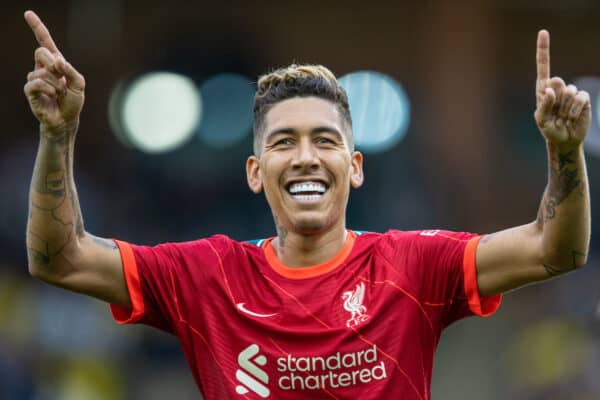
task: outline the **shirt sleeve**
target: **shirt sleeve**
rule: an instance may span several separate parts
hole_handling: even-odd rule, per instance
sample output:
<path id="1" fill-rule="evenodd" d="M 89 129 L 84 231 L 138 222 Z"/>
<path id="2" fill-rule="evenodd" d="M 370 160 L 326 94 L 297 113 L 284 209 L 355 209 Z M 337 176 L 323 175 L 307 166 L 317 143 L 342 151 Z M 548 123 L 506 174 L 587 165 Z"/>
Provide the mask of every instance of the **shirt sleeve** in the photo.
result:
<path id="1" fill-rule="evenodd" d="M 473 315 L 484 317 L 491 315 L 497 310 L 501 302 L 501 295 L 486 297 L 481 297 L 477 285 L 476 251 L 480 236 L 472 233 L 437 230 L 392 233 L 393 240 L 396 244 L 396 256 L 404 260 L 401 264 L 405 266 L 407 278 L 422 304 L 433 313 L 439 316 L 440 323 L 444 326 L 462 318 Z"/>
<path id="2" fill-rule="evenodd" d="M 118 324 L 140 323 L 150 325 L 174 334 L 176 322 L 181 319 L 186 307 L 185 299 L 191 294 L 201 302 L 203 289 L 214 273 L 214 266 L 219 264 L 219 249 L 226 241 L 221 238 L 213 238 L 181 243 L 167 243 L 154 246 L 140 246 L 121 241 L 116 241 L 121 254 L 123 269 L 132 307 L 124 307 L 111 304 L 110 306 L 113 317 Z"/>

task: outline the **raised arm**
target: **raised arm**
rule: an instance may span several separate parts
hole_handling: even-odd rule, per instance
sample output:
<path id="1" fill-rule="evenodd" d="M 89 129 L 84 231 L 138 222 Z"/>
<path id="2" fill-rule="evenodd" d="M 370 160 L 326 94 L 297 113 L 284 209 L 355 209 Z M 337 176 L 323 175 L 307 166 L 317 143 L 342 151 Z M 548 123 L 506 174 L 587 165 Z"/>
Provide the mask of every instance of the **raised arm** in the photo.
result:
<path id="1" fill-rule="evenodd" d="M 32 275 L 49 283 L 71 290 L 90 295 L 115 304 L 130 305 L 129 297 L 122 269 L 120 256 L 114 241 L 98 238 L 85 232 L 80 208 L 73 178 L 73 154 L 75 138 L 84 99 L 85 79 L 63 57 L 43 23 L 35 13 L 28 11 L 24 15 L 35 36 L 40 47 L 35 51 L 35 69 L 28 74 L 24 90 L 32 111 L 40 123 L 40 140 L 30 189 L 29 216 L 27 228 L 27 247 L 29 270 Z"/>
<path id="2" fill-rule="evenodd" d="M 544 280 L 573 270 L 584 265 L 587 260 L 591 226 L 589 191 L 583 148 L 583 142 L 590 126 L 591 112 L 589 94 L 579 90 L 573 85 L 567 85 L 558 77 L 550 78 L 550 37 L 547 31 L 543 30 L 538 33 L 537 49 L 536 111 L 534 115 L 537 125 L 546 141 L 548 160 L 548 181 L 535 222 L 486 236 L 481 240 L 477 250 L 478 285 L 481 294 L 485 296 L 500 293 L 533 282 Z"/>

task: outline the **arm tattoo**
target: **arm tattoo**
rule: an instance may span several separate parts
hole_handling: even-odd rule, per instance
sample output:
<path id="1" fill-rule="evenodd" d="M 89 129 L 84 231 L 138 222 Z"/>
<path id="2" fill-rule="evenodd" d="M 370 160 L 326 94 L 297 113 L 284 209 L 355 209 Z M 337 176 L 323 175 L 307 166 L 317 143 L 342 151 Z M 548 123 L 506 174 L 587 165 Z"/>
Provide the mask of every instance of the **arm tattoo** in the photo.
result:
<path id="1" fill-rule="evenodd" d="M 539 205 L 536 221 L 537 225 L 541 227 L 542 225 L 543 227 L 544 219 L 544 211 L 543 204 L 545 196 L 545 194 L 544 192 L 540 206 Z"/>
<path id="2" fill-rule="evenodd" d="M 548 276 L 552 277 L 560 275 L 563 273 L 567 272 L 563 270 L 552 266 L 547 264 L 543 264 L 543 266 L 545 269 Z"/>
<path id="3" fill-rule="evenodd" d="M 575 149 L 571 151 L 560 151 L 550 143 L 548 149 L 548 184 L 541 201 L 536 220 L 536 224 L 545 232 L 549 228 L 547 241 L 545 239 L 543 247 L 553 255 L 550 259 L 555 264 L 542 264 L 549 278 L 572 271 L 584 265 L 588 255 L 584 252 L 574 250 L 574 248 L 583 248 L 588 244 L 581 242 L 586 238 L 580 238 L 580 234 L 586 231 L 580 220 L 569 221 L 571 214 L 573 218 L 584 217 L 586 192 L 587 184 L 585 170 L 585 164 L 581 162 L 581 156 L 577 153 L 582 149 Z M 583 203 L 578 203 L 578 198 L 573 202 L 565 204 L 561 209 L 557 208 L 574 192 L 579 194 Z M 553 219 L 555 219 L 551 226 L 544 225 Z M 563 214 L 556 218 L 559 213 Z M 556 247 L 560 244 L 560 248 Z"/>
<path id="4" fill-rule="evenodd" d="M 30 257 L 34 264 L 48 266 L 78 234 L 83 233 L 83 223 L 71 173 L 72 169 L 72 156 L 73 140 L 66 135 L 59 138 L 49 138 L 42 136 L 40 140 L 40 148 L 36 160 L 30 192 L 30 205 L 27 235 L 27 246 Z"/>
<path id="5" fill-rule="evenodd" d="M 75 232 L 79 235 L 84 234 L 84 228 L 82 215 L 80 207 L 77 193 L 74 182 L 74 179 L 72 175 L 73 167 L 73 158 L 72 154 L 74 149 L 74 140 L 71 140 L 66 150 L 66 161 L 68 165 L 66 169 L 67 178 L 67 182 L 69 186 L 69 196 L 71 203 L 73 213 L 74 213 L 76 225 L 75 228 Z"/>
<path id="6" fill-rule="evenodd" d="M 575 165 L 574 156 L 574 151 L 566 153 L 558 153 L 552 154 L 549 163 L 549 180 L 538 215 L 537 223 L 552 219 L 556 216 L 556 207 L 560 205 L 571 193 L 577 187 L 581 185 L 581 179 L 578 178 L 579 172 Z"/>
<path id="7" fill-rule="evenodd" d="M 585 264 L 582 262 L 578 262 L 578 258 L 582 258 L 585 260 L 587 256 L 585 253 L 579 252 L 573 249 L 571 253 L 572 257 L 572 265 L 567 267 L 562 268 L 554 266 L 547 264 L 543 264 L 543 266 L 547 272 L 548 276 L 553 277 L 572 271 Z"/>

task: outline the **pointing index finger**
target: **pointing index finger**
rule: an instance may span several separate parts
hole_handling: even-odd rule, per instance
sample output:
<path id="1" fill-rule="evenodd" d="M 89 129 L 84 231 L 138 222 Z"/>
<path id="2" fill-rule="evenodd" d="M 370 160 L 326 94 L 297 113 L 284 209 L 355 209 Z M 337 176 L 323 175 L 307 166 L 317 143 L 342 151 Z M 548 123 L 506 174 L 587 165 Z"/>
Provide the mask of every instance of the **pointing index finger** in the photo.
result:
<path id="1" fill-rule="evenodd" d="M 48 30 L 39 17 L 33 12 L 33 11 L 29 10 L 25 12 L 24 17 L 27 23 L 30 27 L 34 34 L 39 45 L 46 48 L 52 52 L 56 54 L 61 54 L 60 53 Z"/>
<path id="2" fill-rule="evenodd" d="M 542 30 L 538 32 L 537 43 L 536 61 L 537 65 L 537 79 L 538 83 L 548 80 L 550 77 L 550 36 L 548 30 Z"/>

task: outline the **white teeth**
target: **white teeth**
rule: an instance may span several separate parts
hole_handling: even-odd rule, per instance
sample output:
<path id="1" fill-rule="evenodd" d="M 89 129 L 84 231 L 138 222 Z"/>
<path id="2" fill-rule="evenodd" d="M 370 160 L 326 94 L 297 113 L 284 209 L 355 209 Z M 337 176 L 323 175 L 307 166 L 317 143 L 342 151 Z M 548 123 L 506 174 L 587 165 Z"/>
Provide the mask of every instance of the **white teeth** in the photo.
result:
<path id="1" fill-rule="evenodd" d="M 309 181 L 307 182 L 303 182 L 295 183 L 290 186 L 289 191 L 291 194 L 295 194 L 307 192 L 318 192 L 322 194 L 327 190 L 324 184 L 317 182 L 313 182 Z M 308 195 L 308 197 L 318 196 L 320 195 Z M 306 196 L 301 196 L 304 197 Z"/>
<path id="2" fill-rule="evenodd" d="M 294 195 L 293 197 L 298 200 L 305 201 L 314 201 L 318 200 L 323 196 L 320 194 L 316 194 L 318 195 Z"/>

